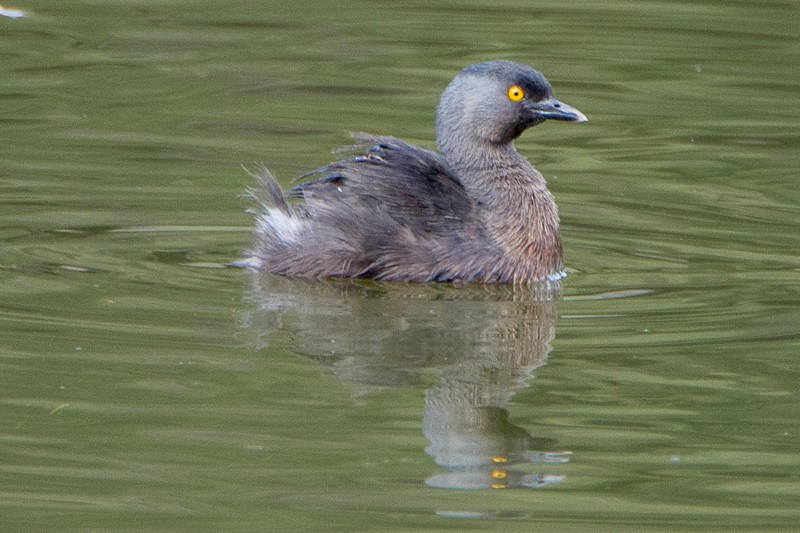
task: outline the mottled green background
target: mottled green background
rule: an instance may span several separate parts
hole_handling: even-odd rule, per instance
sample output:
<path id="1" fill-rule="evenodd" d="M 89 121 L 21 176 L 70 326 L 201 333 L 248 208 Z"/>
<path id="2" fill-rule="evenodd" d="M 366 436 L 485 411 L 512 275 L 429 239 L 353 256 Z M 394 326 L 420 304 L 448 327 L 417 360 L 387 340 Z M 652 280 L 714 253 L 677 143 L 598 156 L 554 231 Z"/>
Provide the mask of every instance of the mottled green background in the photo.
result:
<path id="1" fill-rule="evenodd" d="M 30 12 L 25 19 L 0 18 L 0 522 L 4 531 L 72 530 L 277 531 L 796 531 L 800 522 L 800 309 L 800 197 L 797 174 L 800 133 L 798 2 L 627 2 L 346 2 L 20 1 L 10 6 Z M 225 267 L 250 245 L 252 221 L 242 194 L 252 181 L 239 165 L 265 162 L 283 182 L 329 161 L 351 131 L 391 134 L 433 148 L 433 113 L 440 92 L 460 67 L 495 57 L 526 62 L 545 72 L 559 98 L 588 114 L 589 124 L 544 124 L 523 135 L 517 146 L 546 176 L 560 206 L 569 274 L 552 341 L 524 296 L 497 289 L 420 288 L 372 285 L 331 287 L 279 281 L 263 287 L 246 271 Z M 447 382 L 461 355 L 488 360 L 541 350 L 551 345 L 549 356 L 527 363 L 537 377 L 510 382 L 499 373 L 483 382 L 508 395 L 495 415 L 541 441 L 541 451 L 572 452 L 568 463 L 531 466 L 562 481 L 535 490 L 446 490 L 425 483 L 445 470 L 427 452 L 426 398 Z"/>

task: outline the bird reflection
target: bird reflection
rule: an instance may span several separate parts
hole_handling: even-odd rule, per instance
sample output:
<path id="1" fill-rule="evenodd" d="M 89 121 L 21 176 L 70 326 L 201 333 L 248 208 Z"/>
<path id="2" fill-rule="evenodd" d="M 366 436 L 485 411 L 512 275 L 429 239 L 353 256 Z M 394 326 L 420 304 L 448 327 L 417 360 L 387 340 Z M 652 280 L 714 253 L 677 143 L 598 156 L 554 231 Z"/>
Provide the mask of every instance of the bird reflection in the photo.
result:
<path id="1" fill-rule="evenodd" d="M 242 317 L 252 345 L 260 349 L 272 333 L 290 322 L 298 350 L 327 366 L 332 374 L 349 384 L 357 397 L 385 387 L 422 385 L 430 368 L 438 371 L 438 383 L 426 390 L 422 429 L 430 444 L 425 450 L 445 471 L 428 477 L 427 486 L 455 489 L 537 488 L 561 482 L 564 476 L 544 472 L 570 460 L 570 452 L 553 452 L 554 441 L 537 438 L 509 420 L 508 405 L 515 393 L 531 380 L 535 369 L 545 364 L 555 335 L 556 307 L 560 287 L 553 283 L 537 287 L 410 285 L 344 281 L 332 283 L 293 281 L 254 271 L 251 310 Z"/>

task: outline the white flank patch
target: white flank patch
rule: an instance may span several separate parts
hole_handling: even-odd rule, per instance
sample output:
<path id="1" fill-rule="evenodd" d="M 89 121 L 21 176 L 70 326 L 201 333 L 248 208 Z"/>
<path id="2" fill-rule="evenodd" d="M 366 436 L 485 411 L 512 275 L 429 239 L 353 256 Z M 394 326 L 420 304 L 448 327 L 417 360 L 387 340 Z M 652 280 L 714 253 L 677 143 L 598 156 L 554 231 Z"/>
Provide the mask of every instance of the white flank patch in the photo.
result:
<path id="1" fill-rule="evenodd" d="M 263 233 L 270 233 L 276 235 L 281 242 L 292 243 L 299 241 L 299 235 L 303 227 L 301 219 L 289 215 L 278 209 L 268 208 L 266 213 L 258 218 L 259 231 Z"/>

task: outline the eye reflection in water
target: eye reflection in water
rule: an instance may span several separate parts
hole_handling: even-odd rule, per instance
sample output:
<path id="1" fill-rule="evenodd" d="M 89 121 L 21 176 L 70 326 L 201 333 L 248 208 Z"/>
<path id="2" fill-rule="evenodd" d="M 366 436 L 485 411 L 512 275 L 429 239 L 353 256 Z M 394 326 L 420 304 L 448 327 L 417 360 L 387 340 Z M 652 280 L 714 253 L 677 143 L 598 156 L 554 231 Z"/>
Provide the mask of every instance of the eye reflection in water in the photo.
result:
<path id="1" fill-rule="evenodd" d="M 257 272 L 253 274 L 252 305 L 243 322 L 256 349 L 290 317 L 298 349 L 328 367 L 331 373 L 361 393 L 385 387 L 417 386 L 423 382 L 423 371 L 438 370 L 439 381 L 426 391 L 422 430 L 429 443 L 425 451 L 446 471 L 432 474 L 425 482 L 430 487 L 457 489 L 539 488 L 563 482 L 565 476 L 547 472 L 570 460 L 570 452 L 553 451 L 554 441 L 533 437 L 527 430 L 510 422 L 507 406 L 516 392 L 533 378 L 533 370 L 545 364 L 555 335 L 556 307 L 560 286 L 552 283 L 541 287 L 408 285 L 350 281 L 333 283 L 293 281 Z"/>

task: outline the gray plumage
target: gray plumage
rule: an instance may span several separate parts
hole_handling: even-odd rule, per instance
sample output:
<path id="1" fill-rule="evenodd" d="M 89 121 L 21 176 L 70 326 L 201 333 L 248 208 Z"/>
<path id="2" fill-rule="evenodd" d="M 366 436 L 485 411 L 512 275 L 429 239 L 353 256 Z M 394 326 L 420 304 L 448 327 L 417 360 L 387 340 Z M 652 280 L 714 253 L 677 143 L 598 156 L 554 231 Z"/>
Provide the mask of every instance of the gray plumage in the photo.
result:
<path id="1" fill-rule="evenodd" d="M 473 65 L 461 71 L 444 91 L 437 110 L 437 153 L 417 147 L 392 137 L 359 136 L 361 155 L 341 160 L 308 174 L 318 179 L 298 185 L 284 195 L 271 173 L 261 168 L 255 247 L 247 264 L 280 275 L 309 278 L 369 278 L 400 281 L 456 281 L 490 283 L 531 283 L 562 277 L 563 264 L 557 207 L 544 179 L 514 147 L 512 141 L 526 129 L 547 119 L 585 122 L 585 115 L 553 98 L 551 86 L 540 73 L 524 65 L 503 61 Z"/>

